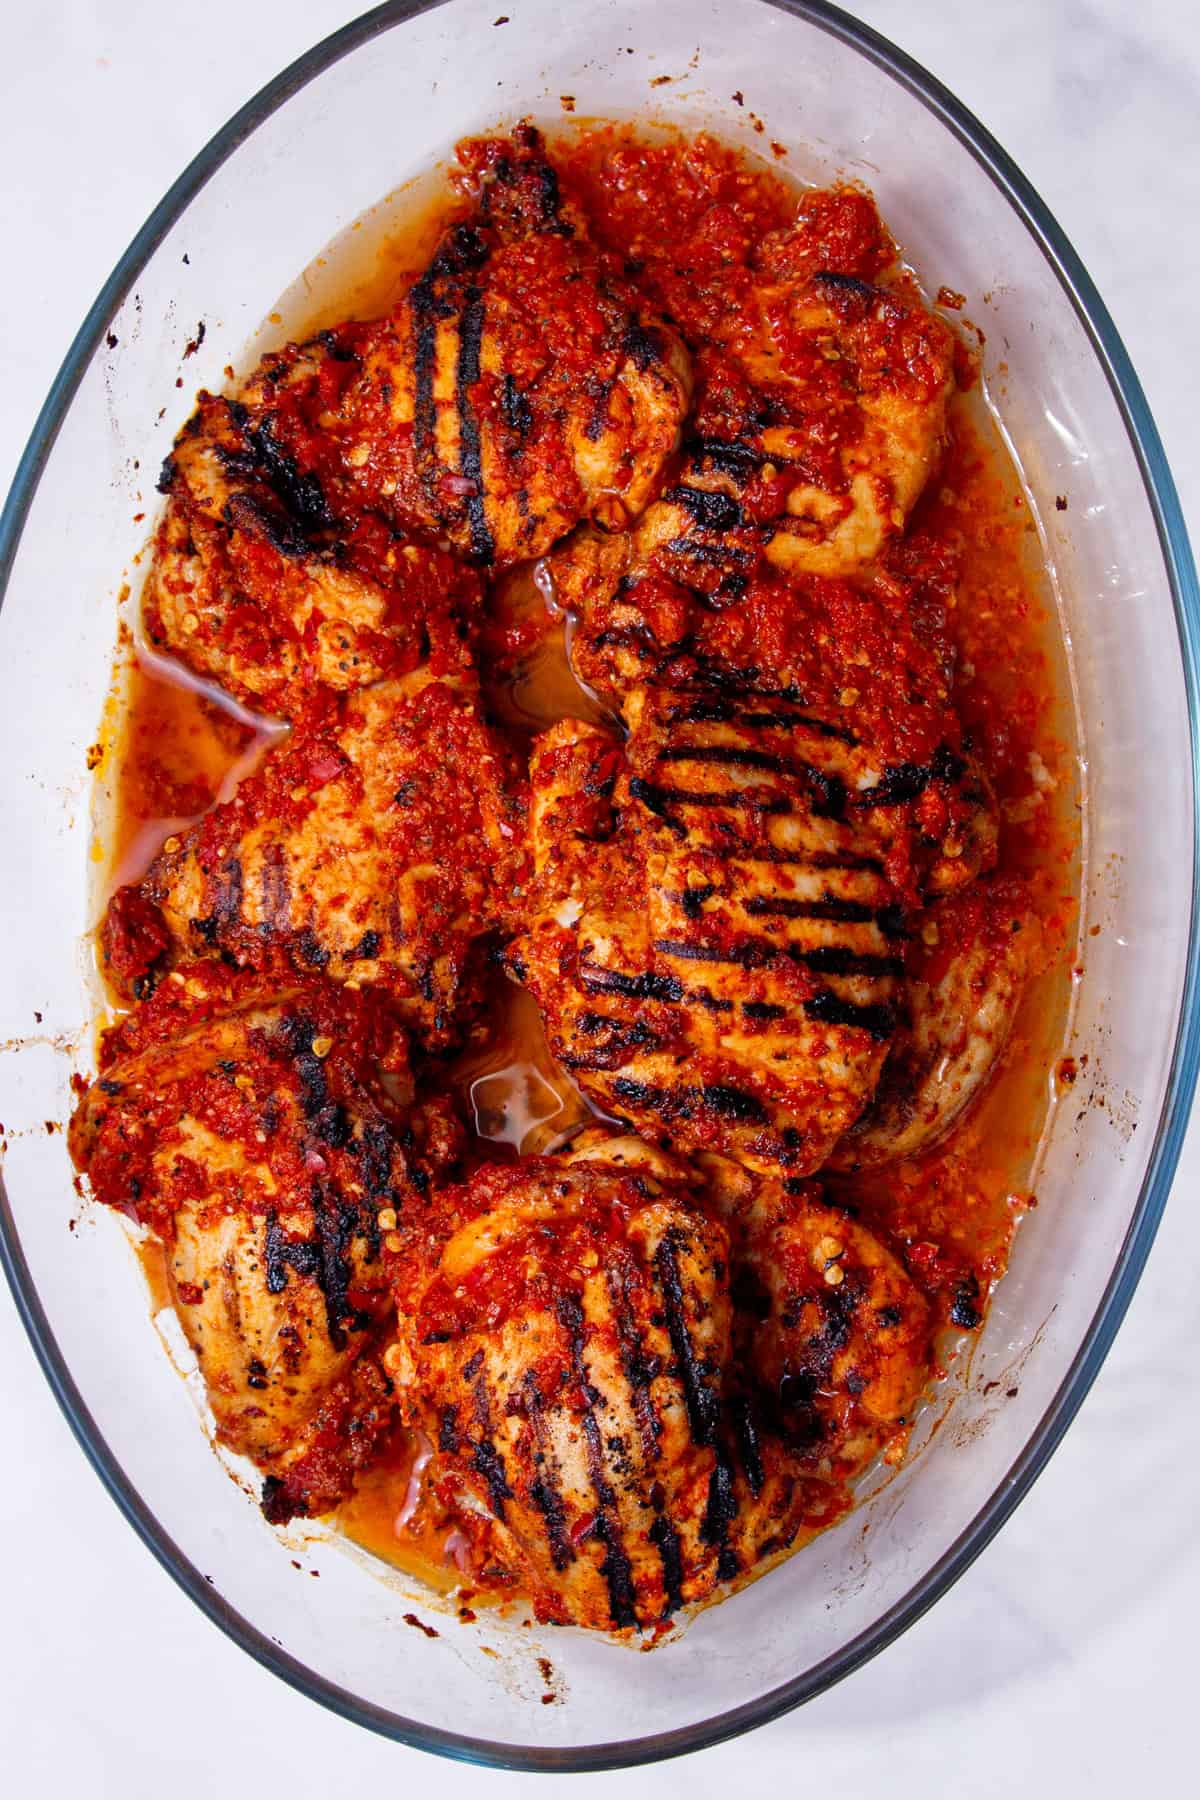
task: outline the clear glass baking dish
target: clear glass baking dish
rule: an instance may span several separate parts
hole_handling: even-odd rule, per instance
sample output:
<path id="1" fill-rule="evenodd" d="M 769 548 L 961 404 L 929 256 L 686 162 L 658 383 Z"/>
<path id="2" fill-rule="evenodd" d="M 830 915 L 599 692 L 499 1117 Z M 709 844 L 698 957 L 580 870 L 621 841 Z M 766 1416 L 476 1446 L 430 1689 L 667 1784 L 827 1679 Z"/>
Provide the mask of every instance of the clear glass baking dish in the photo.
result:
<path id="1" fill-rule="evenodd" d="M 697 1748 L 770 1719 L 844 1676 L 902 1632 L 977 1556 L 1045 1464 L 1095 1375 L 1134 1289 L 1168 1191 L 1196 1080 L 1196 582 L 1174 489 L 1145 400 L 1103 304 L 1058 226 L 1000 148 L 946 91 L 893 47 L 832 7 L 765 0 L 598 0 L 578 9 L 540 0 L 383 5 L 312 50 L 249 103 L 186 170 L 124 254 L 81 329 L 39 418 L 0 526 L 0 805 L 6 854 L 0 902 L 6 1151 L 1 1226 L 8 1279 L 47 1375 L 97 1473 L 152 1551 L 203 1610 L 249 1653 L 312 1697 L 359 1722 L 423 1748 L 505 1766 L 562 1770 L 620 1766 Z M 573 1632 L 538 1634 L 483 1614 L 471 1625 L 443 1618 L 414 1585 L 380 1573 L 317 1530 L 283 1546 L 216 1457 L 152 1324 L 139 1267 L 117 1222 L 80 1207 L 61 1132 L 72 1073 L 88 1066 L 88 754 L 106 699 L 121 571 L 134 581 L 157 469 L 196 386 L 219 386 L 299 270 L 384 196 L 446 154 L 458 136 L 525 115 L 555 117 L 566 93 L 580 116 L 651 114 L 714 129 L 753 148 L 779 137 L 801 179 L 864 178 L 917 269 L 965 293 L 1057 574 L 1083 732 L 1087 856 L 1073 1048 L 1089 1055 L 1088 1104 L 1059 1105 L 1043 1151 L 1038 1196 L 973 1357 L 957 1373 L 931 1441 L 839 1527 L 647 1658 Z M 200 318 L 207 330 L 198 352 L 180 360 Z M 415 1607 L 438 1637 L 405 1627 Z M 543 1704 L 549 1656 L 556 1704 Z"/>

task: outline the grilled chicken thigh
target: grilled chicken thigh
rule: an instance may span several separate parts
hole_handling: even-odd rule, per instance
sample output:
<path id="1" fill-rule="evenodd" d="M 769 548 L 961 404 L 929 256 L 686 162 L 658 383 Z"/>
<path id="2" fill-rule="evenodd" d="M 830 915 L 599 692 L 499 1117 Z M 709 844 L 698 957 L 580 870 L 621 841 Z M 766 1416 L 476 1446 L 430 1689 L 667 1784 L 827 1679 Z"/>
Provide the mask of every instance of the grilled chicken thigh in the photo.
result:
<path id="1" fill-rule="evenodd" d="M 339 1497 L 391 1418 L 390 1385 L 372 1351 L 389 1299 L 380 1256 L 381 1222 L 410 1214 L 458 1143 L 453 1128 L 437 1110 L 413 1113 L 404 1040 L 382 1008 L 314 977 L 281 987 L 208 961 L 179 970 L 102 1040 L 99 1075 L 80 1102 L 71 1126 L 71 1151 L 98 1200 L 126 1212 L 157 1235 L 165 1246 L 175 1308 L 197 1357 L 222 1442 L 253 1459 L 268 1477 L 263 1503 L 272 1519 L 325 1509 Z"/>
<path id="2" fill-rule="evenodd" d="M 649 1134 L 684 1146 L 721 1150 L 759 1171 L 803 1175 L 819 1167 L 873 1093 L 894 1024 L 893 1000 L 900 973 L 900 915 L 869 821 L 844 805 L 854 752 L 788 702 L 736 702 L 694 692 L 639 695 L 629 744 L 600 728 L 565 721 L 538 740 L 533 755 L 532 841 L 539 913 L 508 951 L 509 967 L 538 997 L 555 1055 L 594 1102 Z"/>
<path id="3" fill-rule="evenodd" d="M 478 580 L 444 551 L 404 536 L 349 496 L 329 430 L 340 393 L 359 362 L 334 332 L 319 340 L 266 357 L 236 400 L 202 393 L 164 468 L 161 485 L 169 494 L 142 603 L 145 634 L 153 647 L 178 656 L 194 673 L 214 679 L 238 701 L 290 718 L 295 716 L 317 684 L 343 691 L 411 670 L 432 654 L 436 667 L 462 661 L 461 639 L 479 612 Z M 356 327 L 342 331 L 347 347 L 358 339 Z"/>
<path id="4" fill-rule="evenodd" d="M 457 1006 L 472 1002 L 471 946 L 503 916 L 523 861 L 524 800 L 511 755 L 481 717 L 473 680 L 443 681 L 421 672 L 341 698 L 297 728 L 230 800 L 166 846 L 141 882 L 114 895 L 101 934 L 109 973 L 129 991 L 145 992 L 175 957 L 215 953 L 240 965 L 263 966 L 285 956 L 294 966 L 359 986 L 374 985 L 389 993 L 404 1019 L 428 1046 L 443 1045 L 455 1034 Z"/>
<path id="5" fill-rule="evenodd" d="M 517 1167 L 483 1169 L 465 1189 L 448 1191 L 437 1224 L 419 1228 L 395 1265 L 399 1336 L 385 1356 L 405 1412 L 437 1445 L 429 1473 L 440 1500 L 455 1512 L 491 1566 L 505 1568 L 531 1597 L 540 1618 L 606 1629 L 652 1628 L 794 1542 L 803 1524 L 836 1510 L 842 1501 L 774 1445 L 760 1443 L 745 1408 L 724 1402 L 731 1351 L 728 1247 L 725 1229 L 703 1206 L 695 1173 L 632 1139 L 600 1141 L 571 1157 L 524 1159 Z"/>
<path id="6" fill-rule="evenodd" d="M 676 332 L 622 281 L 619 262 L 596 251 L 580 211 L 560 196 L 557 176 L 536 130 L 521 126 L 510 139 L 469 143 L 459 151 L 479 195 L 472 214 L 448 232 L 433 260 L 391 319 L 381 323 L 365 356 L 363 374 L 348 402 L 350 463 L 367 502 L 442 537 L 481 564 L 499 566 L 539 555 L 583 517 L 624 521 L 640 512 L 677 441 L 690 390 L 690 360 Z"/>

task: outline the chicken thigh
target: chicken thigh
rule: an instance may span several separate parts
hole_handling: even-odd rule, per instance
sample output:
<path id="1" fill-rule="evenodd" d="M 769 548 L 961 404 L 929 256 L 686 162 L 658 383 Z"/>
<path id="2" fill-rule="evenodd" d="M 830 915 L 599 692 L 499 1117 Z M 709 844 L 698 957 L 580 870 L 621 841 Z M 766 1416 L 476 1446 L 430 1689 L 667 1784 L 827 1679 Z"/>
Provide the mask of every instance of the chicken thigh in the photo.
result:
<path id="1" fill-rule="evenodd" d="M 349 405 L 352 464 L 366 503 L 441 536 L 478 563 L 499 567 L 539 555 L 580 520 L 594 515 L 623 522 L 641 511 L 677 442 L 690 391 L 690 360 L 676 332 L 623 282 L 619 262 L 594 248 L 581 212 L 560 194 L 557 174 L 536 131 L 525 125 L 508 139 L 467 143 L 459 153 L 478 194 L 472 213 L 452 228 L 401 306 L 377 330 Z"/>
<path id="2" fill-rule="evenodd" d="M 232 697 L 259 710 L 293 718 L 321 685 L 343 692 L 406 672 L 431 657 L 436 667 L 456 666 L 462 659 L 461 639 L 479 615 L 478 579 L 442 550 L 411 538 L 365 510 L 340 473 L 332 410 L 359 361 L 352 350 L 359 330 L 352 326 L 265 358 L 237 399 L 202 393 L 165 466 L 160 485 L 169 495 L 142 601 L 143 628 L 152 647 L 176 656 L 196 674 L 212 678 Z"/>
<path id="3" fill-rule="evenodd" d="M 524 799 L 512 755 L 481 717 L 474 680 L 442 681 L 423 671 L 335 700 L 287 738 L 227 801 L 165 847 L 141 882 L 114 895 L 101 932 L 102 953 L 111 976 L 128 991 L 146 992 L 175 958 L 215 953 L 240 965 L 263 966 L 283 956 L 294 966 L 357 986 L 376 986 L 390 994 L 403 1018 L 427 1046 L 445 1045 L 456 1029 L 456 1007 L 472 1000 L 472 946 L 502 918 L 520 874 L 524 850 Z"/>
<path id="4" fill-rule="evenodd" d="M 132 1216 L 163 1242 L 175 1308 L 197 1358 L 221 1441 L 254 1461 L 267 1477 L 263 1505 L 272 1519 L 325 1510 L 337 1500 L 392 1418 L 390 1385 L 373 1351 L 390 1301 L 380 1251 L 384 1232 L 423 1203 L 432 1176 L 458 1147 L 455 1127 L 439 1108 L 414 1111 L 404 1040 L 388 1014 L 373 1001 L 309 976 L 284 987 L 209 962 L 183 967 L 102 1040 L 98 1076 L 80 1102 L 71 1124 L 70 1151 L 97 1199 Z"/>
<path id="5" fill-rule="evenodd" d="M 794 1544 L 799 1532 L 835 1517 L 845 1498 L 777 1443 L 760 1437 L 747 1408 L 726 1398 L 731 1372 L 728 1238 L 725 1228 L 705 1205 L 697 1172 L 633 1139 L 613 1139 L 596 1130 L 578 1153 L 479 1171 L 467 1187 L 443 1194 L 440 1216 L 419 1223 L 394 1264 L 399 1335 L 384 1356 L 405 1413 L 437 1445 L 429 1471 L 434 1488 L 476 1544 L 476 1553 L 530 1594 L 539 1618 L 607 1630 L 653 1629 Z"/>

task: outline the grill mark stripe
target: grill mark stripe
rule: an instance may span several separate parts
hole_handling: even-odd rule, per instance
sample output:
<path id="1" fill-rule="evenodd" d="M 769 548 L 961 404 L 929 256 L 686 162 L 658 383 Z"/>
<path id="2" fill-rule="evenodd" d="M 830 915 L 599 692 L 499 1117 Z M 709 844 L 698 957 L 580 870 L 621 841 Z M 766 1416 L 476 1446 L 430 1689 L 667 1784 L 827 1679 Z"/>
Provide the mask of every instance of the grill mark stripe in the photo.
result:
<path id="1" fill-rule="evenodd" d="M 851 747 L 857 746 L 858 740 L 852 731 L 804 713 L 751 712 L 739 713 L 732 722 L 751 729 L 777 729 L 786 730 L 794 728 L 808 729 L 823 737 L 842 742 Z"/>
<path id="2" fill-rule="evenodd" d="M 663 1510 L 659 1508 L 648 1533 L 649 1542 L 658 1550 L 662 1571 L 664 1594 L 663 1620 L 669 1619 L 683 1605 L 683 1565 L 680 1535 Z"/>
<path id="3" fill-rule="evenodd" d="M 555 1480 L 546 1439 L 544 1404 L 534 1375 L 532 1369 L 526 1373 L 524 1384 L 526 1409 L 537 1453 L 539 1472 L 529 1489 L 530 1497 L 541 1513 L 554 1569 L 561 1574 L 575 1559 L 575 1552 L 568 1535 L 565 1504 Z"/>
<path id="4" fill-rule="evenodd" d="M 700 1086 L 681 1083 L 671 1089 L 618 1076 L 613 1082 L 613 1094 L 615 1099 L 659 1113 L 669 1122 L 680 1117 L 693 1118 L 699 1109 L 706 1109 L 724 1119 L 744 1123 L 768 1123 L 765 1109 L 756 1095 L 727 1084 L 711 1084 Z M 572 1061 L 571 1067 L 587 1067 L 586 1062 Z"/>
<path id="5" fill-rule="evenodd" d="M 697 1445 L 708 1446 L 715 1441 L 720 1420 L 720 1399 L 716 1391 L 705 1381 L 700 1360 L 691 1339 L 687 1324 L 685 1295 L 679 1261 L 678 1230 L 670 1227 L 664 1234 L 655 1252 L 654 1263 L 659 1282 L 670 1340 L 680 1372 L 691 1434 Z"/>
<path id="6" fill-rule="evenodd" d="M 587 1451 L 589 1473 L 597 1503 L 598 1517 L 592 1532 L 607 1550 L 600 1568 L 608 1589 L 610 1612 L 615 1626 L 622 1628 L 638 1624 L 631 1563 L 621 1539 L 619 1525 L 615 1516 L 616 1497 L 605 1473 L 601 1432 L 594 1408 L 599 1396 L 589 1378 L 584 1357 L 584 1313 L 578 1297 L 571 1292 L 559 1295 L 555 1313 L 568 1337 L 572 1365 L 584 1402 L 582 1422 Z"/>
<path id="7" fill-rule="evenodd" d="M 479 423 L 469 395 L 469 388 L 480 380 L 480 360 L 485 311 L 482 290 L 475 284 L 467 288 L 459 326 L 459 338 L 455 396 L 460 426 L 460 467 L 462 476 L 475 484 L 475 491 L 468 496 L 466 506 L 470 530 L 472 554 L 482 561 L 492 562 L 496 547 L 487 521 Z"/>
<path id="8" fill-rule="evenodd" d="M 826 945 L 803 951 L 792 948 L 788 952 L 792 959 L 816 973 L 846 976 L 862 975 L 882 979 L 901 976 L 904 971 L 903 959 L 894 956 L 855 952 L 837 945 Z"/>
<path id="9" fill-rule="evenodd" d="M 777 753 L 734 745 L 682 745 L 670 745 L 660 751 L 657 760 L 662 763 L 692 763 L 753 768 L 778 773 L 789 773 L 795 766 L 790 759 Z"/>
<path id="10" fill-rule="evenodd" d="M 694 944 L 668 939 L 655 939 L 652 946 L 657 953 L 689 961 L 749 968 L 758 968 L 778 960 L 782 953 L 778 947 L 764 939 L 757 939 L 736 948 L 723 949 L 717 946 L 701 943 Z"/>
<path id="11" fill-rule="evenodd" d="M 806 900 L 783 896 L 752 896 L 741 902 L 743 911 L 752 917 L 773 917 L 853 924 L 881 923 L 892 915 L 893 909 L 889 907 L 872 907 L 864 903 L 827 896 L 819 900 Z"/>
<path id="12" fill-rule="evenodd" d="M 680 821 L 671 818 L 664 809 L 672 805 L 706 808 L 724 808 L 775 814 L 792 814 L 793 808 L 788 798 L 770 790 L 728 789 L 716 793 L 665 787 L 635 776 L 629 783 L 631 796 L 660 816 L 680 835 L 686 831 Z"/>
<path id="13" fill-rule="evenodd" d="M 763 1487 L 765 1478 L 758 1435 L 758 1427 L 749 1400 L 741 1396 L 735 1403 L 733 1410 L 734 1425 L 742 1467 L 752 1495 L 757 1498 Z"/>
<path id="14" fill-rule="evenodd" d="M 605 1273 L 620 1352 L 622 1370 L 629 1385 L 632 1406 L 642 1440 L 645 1462 L 650 1465 L 658 1458 L 661 1422 L 654 1408 L 651 1392 L 651 1383 L 654 1371 L 652 1359 L 647 1356 L 633 1313 L 627 1286 L 632 1272 L 632 1259 L 620 1250 Z"/>
<path id="15" fill-rule="evenodd" d="M 621 971 L 583 967 L 580 971 L 581 984 L 588 993 L 616 995 L 634 999 L 651 999 L 673 1004 L 680 1002 L 685 996 L 684 988 L 677 977 L 648 971 L 634 975 Z"/>
<path id="16" fill-rule="evenodd" d="M 472 1445 L 472 1460 L 477 1472 L 483 1476 L 488 1488 L 490 1502 L 494 1515 L 503 1522 L 506 1515 L 505 1502 L 514 1496 L 506 1478 L 502 1459 L 492 1439 L 492 1425 L 486 1375 L 480 1372 L 473 1386 L 473 1407 L 481 1438 Z"/>
<path id="17" fill-rule="evenodd" d="M 891 1007 L 883 1004 L 860 1005 L 843 999 L 827 990 L 801 1003 L 807 1016 L 820 1023 L 862 1029 L 878 1041 L 886 1041 L 893 1034 L 895 1027 L 895 1016 Z"/>

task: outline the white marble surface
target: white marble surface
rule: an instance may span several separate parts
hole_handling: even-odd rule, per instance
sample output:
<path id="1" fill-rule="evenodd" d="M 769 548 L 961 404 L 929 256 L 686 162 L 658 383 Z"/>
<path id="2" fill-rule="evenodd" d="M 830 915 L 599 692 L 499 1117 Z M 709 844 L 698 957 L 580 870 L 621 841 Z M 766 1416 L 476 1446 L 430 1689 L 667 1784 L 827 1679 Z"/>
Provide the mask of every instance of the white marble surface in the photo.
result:
<path id="1" fill-rule="evenodd" d="M 1106 1368 L 1048 1471 L 993 1546 L 931 1614 L 867 1669 L 797 1714 L 738 1742 L 656 1770 L 581 1779 L 630 1795 L 804 1787 L 845 1796 L 1067 1794 L 1106 1800 L 1137 1787 L 1194 1793 L 1195 1618 L 1200 1609 L 1200 1304 L 1200 1127 L 1194 1127 L 1151 1263 Z M 441 1792 L 459 1796 L 533 1780 L 443 1765 L 375 1739 L 309 1704 L 251 1663 L 198 1614 L 134 1539 L 76 1450 L 7 1301 L 0 1303 L 0 1440 L 6 1477 L 0 1485 L 0 1784 L 8 1795 L 203 1795 L 222 1777 L 248 1793 L 346 1794 L 436 1774 Z M 1191 337 L 1200 279 L 1200 27 L 1190 0 L 1009 0 L 1001 7 L 951 7 L 928 0 L 861 0 L 856 12 L 914 54 L 964 99 L 1015 156 L 1066 228 L 1110 305 L 1149 393 L 1194 531 L 1200 532 L 1200 448 L 1194 423 L 1200 392 Z M 295 55 L 352 15 L 347 0 L 210 0 L 195 8 L 136 0 L 64 0 L 6 11 L 0 98 L 7 320 L 0 347 L 0 486 L 6 484 L 61 355 L 113 261 L 176 173 L 239 103 Z"/>

